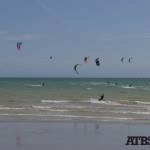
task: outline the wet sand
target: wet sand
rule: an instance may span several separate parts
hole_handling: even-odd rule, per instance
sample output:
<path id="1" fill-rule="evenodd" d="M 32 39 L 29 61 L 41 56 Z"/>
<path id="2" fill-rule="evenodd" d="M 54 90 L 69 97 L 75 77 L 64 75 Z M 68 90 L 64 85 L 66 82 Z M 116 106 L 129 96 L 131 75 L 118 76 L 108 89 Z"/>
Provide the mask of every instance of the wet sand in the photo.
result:
<path id="1" fill-rule="evenodd" d="M 85 123 L 63 122 L 0 122 L 0 148 L 3 150 L 43 150 L 99 150 L 146 150 L 150 149 L 150 146 L 146 145 L 140 146 L 142 145 L 133 146 L 129 145 L 129 146 L 125 145 L 127 141 L 127 136 L 150 136 L 150 124 L 142 124 L 120 123 Z"/>

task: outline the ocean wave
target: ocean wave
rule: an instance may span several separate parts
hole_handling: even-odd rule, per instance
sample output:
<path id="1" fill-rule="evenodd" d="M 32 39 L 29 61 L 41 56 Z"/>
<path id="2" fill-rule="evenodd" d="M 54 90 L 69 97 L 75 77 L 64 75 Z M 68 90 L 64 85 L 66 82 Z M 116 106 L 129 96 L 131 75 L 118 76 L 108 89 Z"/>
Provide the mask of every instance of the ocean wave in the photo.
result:
<path id="1" fill-rule="evenodd" d="M 26 116 L 30 117 L 28 116 L 36 117 L 56 117 L 65 119 L 68 118 L 72 119 L 76 118 L 74 119 L 79 119 L 83 118 L 86 119 L 98 119 L 100 122 L 100 120 L 103 121 L 113 121 L 117 120 L 115 121 L 120 120 L 120 121 L 123 120 L 121 121 L 126 120 L 132 120 L 135 118 L 120 117 L 107 117 L 91 116 L 75 115 L 65 115 L 57 114 L 59 115 L 55 114 L 57 115 L 47 114 L 32 114 L 26 113 L 28 114 L 22 113 L 18 114 L 14 113 L 16 114 L 8 113 L 0 113 L 0 116 Z M 35 119 L 37 118 L 33 118 L 31 119 Z M 29 117 L 28 119 L 30 119 Z M 44 119 L 46 118 L 42 118 Z"/>
<path id="2" fill-rule="evenodd" d="M 25 107 L 10 107 L 0 106 L 0 110 L 24 110 L 28 108 Z"/>
<path id="3" fill-rule="evenodd" d="M 103 104 L 110 105 L 123 105 L 121 104 L 116 102 L 108 101 L 99 101 L 96 99 L 91 98 L 90 100 L 92 104 L 93 103 Z"/>
<path id="4" fill-rule="evenodd" d="M 150 90 L 150 87 L 144 87 L 146 88 L 141 88 L 144 90 Z"/>
<path id="5" fill-rule="evenodd" d="M 138 104 L 146 105 L 150 105 L 150 102 L 146 102 L 138 101 L 134 101 Z"/>
<path id="6" fill-rule="evenodd" d="M 24 118 L 22 119 L 37 120 L 60 120 L 58 119 L 65 120 L 75 120 L 73 119 L 77 120 L 81 120 L 85 119 L 90 120 L 88 119 L 95 121 L 118 121 L 116 122 L 121 121 L 121 122 L 128 121 L 135 121 L 133 120 L 139 121 L 137 120 L 142 121 L 149 121 L 150 119 L 146 117 L 145 118 L 143 117 L 129 116 L 131 117 L 123 116 L 118 116 L 120 117 L 114 116 L 103 116 L 87 115 L 81 115 L 65 114 L 60 114 L 54 113 L 56 114 L 46 113 L 0 113 L 0 117 L 4 115 L 6 120 L 8 116 L 9 119 L 13 119 L 10 117 L 18 117 L 16 118 L 20 119 Z M 149 115 L 150 113 L 150 112 L 122 112 L 125 113 L 131 113 L 139 115 L 140 114 L 145 115 Z M 112 113 L 114 112 L 109 112 Z M 21 118 L 18 118 L 19 117 Z"/>
<path id="7" fill-rule="evenodd" d="M 45 106 L 31 106 L 32 108 L 43 109 L 51 109 L 53 107 Z"/>
<path id="8" fill-rule="evenodd" d="M 25 85 L 33 87 L 41 87 L 43 85 L 39 84 L 34 84 L 36 85 L 32 84 L 25 84 Z"/>
<path id="9" fill-rule="evenodd" d="M 136 114 L 141 115 L 139 114 L 144 115 L 150 115 L 150 112 L 146 111 L 137 111 L 135 112 L 129 111 L 125 112 L 121 112 L 123 113 L 130 114 Z"/>
<path id="10" fill-rule="evenodd" d="M 87 90 L 91 90 L 93 88 L 88 87 L 90 88 L 87 88 Z"/>
<path id="11" fill-rule="evenodd" d="M 106 85 L 108 83 L 104 82 L 92 82 L 89 84 L 94 85 Z"/>
<path id="12" fill-rule="evenodd" d="M 64 112 L 68 112 L 70 110 L 64 109 L 60 109 L 58 108 L 60 107 L 56 108 L 45 106 L 32 106 L 32 108 L 40 110 L 46 110 L 51 111 Z"/>
<path id="13" fill-rule="evenodd" d="M 65 108 L 72 109 L 80 109 L 81 110 L 87 108 L 91 108 L 91 106 L 65 106 Z"/>
<path id="14" fill-rule="evenodd" d="M 90 103 L 90 101 L 88 100 L 75 101 L 67 100 L 41 100 L 42 103 Z"/>
<path id="15" fill-rule="evenodd" d="M 65 100 L 41 100 L 42 103 L 69 103 L 71 101 Z"/>
<path id="16" fill-rule="evenodd" d="M 135 86 L 136 89 L 149 90 L 150 90 L 150 86 Z"/>
<path id="17" fill-rule="evenodd" d="M 121 86 L 122 88 L 131 89 L 135 89 L 135 87 L 133 86 L 129 87 L 131 86 Z"/>
<path id="18" fill-rule="evenodd" d="M 144 115 L 150 115 L 150 112 L 148 111 L 125 111 L 119 110 L 113 111 L 109 110 L 111 111 L 99 111 L 102 113 L 109 113 L 122 114 L 131 114 Z"/>

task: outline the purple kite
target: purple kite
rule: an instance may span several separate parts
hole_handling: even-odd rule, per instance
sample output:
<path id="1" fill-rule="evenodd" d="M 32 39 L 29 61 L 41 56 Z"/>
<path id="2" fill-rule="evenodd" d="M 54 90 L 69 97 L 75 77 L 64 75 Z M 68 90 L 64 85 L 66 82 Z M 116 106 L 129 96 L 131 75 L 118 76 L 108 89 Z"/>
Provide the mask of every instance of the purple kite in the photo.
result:
<path id="1" fill-rule="evenodd" d="M 17 49 L 19 52 L 22 44 L 22 42 L 17 42 Z"/>

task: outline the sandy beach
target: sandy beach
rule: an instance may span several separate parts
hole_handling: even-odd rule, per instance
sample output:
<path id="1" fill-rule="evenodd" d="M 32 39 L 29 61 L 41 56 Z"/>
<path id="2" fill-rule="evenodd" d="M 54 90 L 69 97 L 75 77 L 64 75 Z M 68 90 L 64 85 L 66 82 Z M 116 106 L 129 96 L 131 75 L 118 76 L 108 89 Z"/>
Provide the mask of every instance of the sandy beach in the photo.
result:
<path id="1" fill-rule="evenodd" d="M 42 150 L 40 149 L 47 150 L 92 150 L 90 149 L 97 150 L 139 150 L 143 149 L 144 150 L 148 150 L 150 145 L 135 145 L 137 146 L 130 145 L 126 145 L 128 135 L 129 136 L 150 136 L 149 128 L 150 124 L 145 124 L 111 123 L 102 123 L 98 122 L 92 123 L 62 122 L 0 122 L 0 146 L 2 150 Z"/>

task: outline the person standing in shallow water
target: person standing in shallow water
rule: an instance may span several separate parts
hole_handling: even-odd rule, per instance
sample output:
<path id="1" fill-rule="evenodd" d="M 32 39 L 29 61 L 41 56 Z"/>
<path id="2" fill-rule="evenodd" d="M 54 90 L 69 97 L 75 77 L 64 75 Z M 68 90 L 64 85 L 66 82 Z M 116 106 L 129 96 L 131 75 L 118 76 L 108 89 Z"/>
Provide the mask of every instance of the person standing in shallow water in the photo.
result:
<path id="1" fill-rule="evenodd" d="M 43 81 L 42 86 L 44 86 L 45 85 Z"/>
<path id="2" fill-rule="evenodd" d="M 99 99 L 99 101 L 104 99 L 104 94 L 102 94 Z"/>

